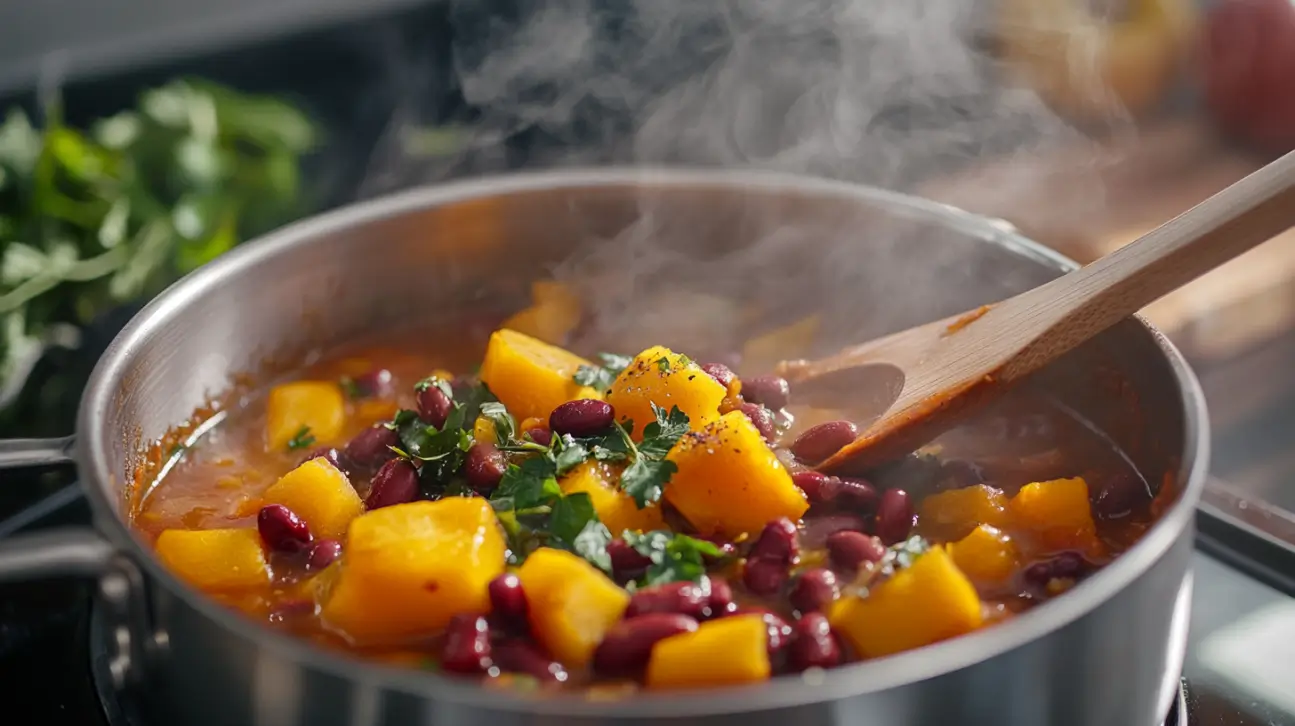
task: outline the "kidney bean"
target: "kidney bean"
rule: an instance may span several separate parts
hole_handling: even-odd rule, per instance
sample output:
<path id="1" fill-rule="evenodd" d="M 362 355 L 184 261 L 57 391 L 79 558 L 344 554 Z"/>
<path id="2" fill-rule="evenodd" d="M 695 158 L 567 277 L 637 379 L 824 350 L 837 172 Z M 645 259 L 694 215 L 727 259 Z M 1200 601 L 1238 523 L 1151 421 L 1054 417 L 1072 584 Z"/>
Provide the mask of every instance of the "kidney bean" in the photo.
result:
<path id="1" fill-rule="evenodd" d="M 463 472 L 469 486 L 479 494 L 487 495 L 497 487 L 507 468 L 506 456 L 493 444 L 483 441 L 478 441 L 470 447 L 465 456 L 463 466 Z"/>
<path id="2" fill-rule="evenodd" d="M 492 650 L 492 660 L 502 671 L 527 674 L 544 683 L 564 683 L 569 677 L 565 668 L 542 652 L 535 646 L 527 642 L 519 640 L 506 640 L 495 645 Z"/>
<path id="3" fill-rule="evenodd" d="M 551 445 L 553 437 L 552 432 L 545 428 L 541 427 L 534 427 L 525 432 L 534 443 L 547 447 Z"/>
<path id="4" fill-rule="evenodd" d="M 306 522 L 290 509 L 280 504 L 272 504 L 262 507 L 258 513 L 257 522 L 258 532 L 268 548 L 274 551 L 286 553 L 294 553 L 302 551 L 311 542 L 312 537 Z"/>
<path id="5" fill-rule="evenodd" d="M 857 434 L 857 427 L 849 421 L 837 420 L 819 424 L 802 433 L 792 444 L 791 451 L 798 460 L 808 464 L 816 464 L 826 459 L 854 440 Z"/>
<path id="6" fill-rule="evenodd" d="M 697 620 L 704 619 L 707 613 L 710 593 L 709 589 L 693 582 L 677 582 L 640 589 L 633 594 L 623 616 L 626 619 L 650 613 L 672 613 L 686 615 Z"/>
<path id="7" fill-rule="evenodd" d="M 708 618 L 717 618 L 732 614 L 738 609 L 734 599 L 734 595 L 731 587 L 727 581 L 714 577 L 710 577 L 710 594 L 707 604 Z"/>
<path id="8" fill-rule="evenodd" d="M 635 579 L 643 574 L 651 563 L 650 559 L 642 555 L 636 550 L 623 540 L 618 539 L 609 542 L 606 549 L 610 558 L 615 579 L 621 582 L 626 582 Z"/>
<path id="9" fill-rule="evenodd" d="M 549 429 L 556 434 L 568 434 L 578 437 L 595 435 L 609 429 L 614 421 L 614 411 L 611 405 L 605 402 L 591 399 L 581 399 L 563 403 L 553 410 L 549 419 Z"/>
<path id="10" fill-rule="evenodd" d="M 309 454 L 303 462 L 319 458 L 323 458 L 335 467 L 344 470 L 346 467 L 342 464 L 341 452 L 332 447 L 324 447 L 315 450 Z"/>
<path id="11" fill-rule="evenodd" d="M 611 628 L 595 650 L 593 656 L 593 664 L 595 671 L 603 675 L 618 676 L 630 675 L 646 666 L 653 646 L 659 641 L 671 636 L 698 630 L 698 621 L 685 615 L 669 613 L 649 613 L 621 621 Z"/>
<path id="12" fill-rule="evenodd" d="M 401 443 L 398 433 L 381 424 L 375 424 L 356 435 L 346 446 L 342 452 L 346 462 L 371 471 L 397 455 L 389 447 L 399 447 Z"/>
<path id="13" fill-rule="evenodd" d="M 784 378 L 773 375 L 764 375 L 742 379 L 741 394 L 744 400 L 761 405 L 775 411 L 785 408 L 789 401 L 789 384 Z"/>
<path id="14" fill-rule="evenodd" d="M 1138 503 L 1149 501 L 1149 497 L 1145 483 L 1135 475 L 1126 473 L 1110 477 L 1092 477 L 1089 481 L 1096 481 L 1097 485 L 1090 490 L 1090 498 L 1093 510 L 1097 517 L 1104 520 L 1118 519 L 1129 515 Z"/>
<path id="15" fill-rule="evenodd" d="M 386 396 L 391 393 L 393 376 L 389 370 L 381 368 L 372 369 L 353 379 L 355 389 L 361 396 L 368 397 Z"/>
<path id="16" fill-rule="evenodd" d="M 790 564 L 795 558 L 798 553 L 797 536 L 797 526 L 789 519 L 784 517 L 768 522 L 748 553 L 749 558 L 770 560 L 784 564 Z"/>
<path id="17" fill-rule="evenodd" d="M 805 615 L 793 625 L 793 636 L 787 652 L 787 665 L 793 670 L 798 672 L 811 668 L 831 668 L 841 663 L 841 649 L 832 634 L 829 622 L 822 613 L 813 612 Z"/>
<path id="18" fill-rule="evenodd" d="M 438 386 L 430 385 L 417 393 L 416 402 L 420 420 L 429 425 L 439 428 L 444 425 L 453 406 L 453 401 Z"/>
<path id="19" fill-rule="evenodd" d="M 840 531 L 829 536 L 826 541 L 826 545 L 832 565 L 845 572 L 852 572 L 858 569 L 865 563 L 879 562 L 885 555 L 887 549 L 878 538 L 853 531 Z"/>
<path id="20" fill-rule="evenodd" d="M 492 612 L 501 623 L 518 632 L 525 632 L 528 627 L 528 617 L 529 607 L 527 598 L 519 578 L 514 573 L 506 573 L 495 578 L 488 584 L 488 594 L 491 602 Z"/>
<path id="21" fill-rule="evenodd" d="M 316 542 L 309 548 L 306 563 L 306 570 L 312 572 L 321 570 L 332 564 L 341 554 L 343 545 L 336 539 L 324 539 Z"/>
<path id="22" fill-rule="evenodd" d="M 766 408 L 758 404 L 748 402 L 741 405 L 739 409 L 752 423 L 766 442 L 772 442 L 776 436 L 776 424 L 772 413 Z"/>
<path id="23" fill-rule="evenodd" d="M 872 512 L 878 507 L 881 496 L 872 483 L 865 479 L 850 477 L 843 477 L 836 480 L 838 482 L 835 500 L 837 506 L 859 511 Z"/>
<path id="24" fill-rule="evenodd" d="M 789 577 L 788 564 L 770 559 L 748 559 L 743 569 L 743 583 L 751 593 L 762 596 L 771 596 L 777 594 L 785 584 Z"/>
<path id="25" fill-rule="evenodd" d="M 1027 582 L 1039 586 L 1044 586 L 1051 580 L 1055 578 L 1077 578 L 1086 572 L 1089 566 L 1085 559 L 1078 552 L 1063 552 L 1048 560 L 1033 564 L 1025 570 L 1024 577 Z"/>
<path id="26" fill-rule="evenodd" d="M 805 495 L 807 500 L 811 505 L 825 502 L 828 498 L 825 488 L 833 477 L 814 470 L 806 470 L 795 473 L 792 477 L 793 482 Z"/>
<path id="27" fill-rule="evenodd" d="M 765 608 L 744 606 L 737 609 L 736 615 L 746 615 L 755 614 L 760 615 L 768 628 L 767 650 L 771 658 L 776 658 L 790 643 L 793 631 L 791 626 L 780 616 Z"/>
<path id="28" fill-rule="evenodd" d="M 709 376 L 726 388 L 728 388 L 736 377 L 732 370 L 728 366 L 721 363 L 705 363 L 700 366 Z"/>
<path id="29" fill-rule="evenodd" d="M 806 518 L 800 536 L 801 548 L 808 550 L 822 549 L 826 544 L 827 539 L 838 532 L 849 531 L 864 533 L 868 533 L 871 528 L 869 521 L 861 515 L 850 513 L 835 513 L 824 515 L 812 515 Z"/>
<path id="30" fill-rule="evenodd" d="M 822 610 L 839 596 L 837 577 L 828 569 L 814 568 L 801 573 L 797 578 L 789 594 L 789 600 L 792 606 L 803 615 L 804 614 Z"/>
<path id="31" fill-rule="evenodd" d="M 464 674 L 484 673 L 491 665 L 492 649 L 488 622 L 485 617 L 473 614 L 458 614 L 452 617 L 445 630 L 445 637 L 441 655 L 441 666 L 447 671 Z"/>
<path id="32" fill-rule="evenodd" d="M 884 544 L 889 545 L 906 539 L 915 523 L 914 509 L 908 493 L 901 489 L 888 489 L 882 495 L 877 509 L 876 522 L 876 534 Z"/>
<path id="33" fill-rule="evenodd" d="M 392 459 L 383 465 L 372 479 L 369 493 L 365 501 L 366 510 L 371 510 L 414 501 L 419 496 L 419 483 L 417 470 L 412 463 L 404 459 Z"/>

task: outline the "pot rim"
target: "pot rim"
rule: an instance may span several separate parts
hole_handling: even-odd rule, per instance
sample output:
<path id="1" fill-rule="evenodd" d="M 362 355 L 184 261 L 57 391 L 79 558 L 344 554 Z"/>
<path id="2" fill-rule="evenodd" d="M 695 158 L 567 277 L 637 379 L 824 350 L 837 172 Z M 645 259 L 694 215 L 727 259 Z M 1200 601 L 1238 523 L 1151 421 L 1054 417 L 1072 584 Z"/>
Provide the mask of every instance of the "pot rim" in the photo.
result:
<path id="1" fill-rule="evenodd" d="M 443 703 L 541 715 L 644 717 L 712 715 L 791 707 L 881 691 L 936 677 L 989 659 L 1048 635 L 1098 608 L 1154 565 L 1192 523 L 1207 473 L 1209 446 L 1205 399 L 1195 376 L 1171 341 L 1137 315 L 1172 367 L 1184 408 L 1184 444 L 1177 479 L 1185 483 L 1178 499 L 1131 548 L 1062 597 L 1019 615 L 1011 621 L 916 650 L 825 671 L 777 677 L 763 684 L 685 693 L 641 694 L 618 700 L 590 700 L 577 694 L 531 695 L 473 685 L 435 674 L 370 662 L 326 650 L 264 626 L 222 606 L 172 575 L 115 510 L 101 482 L 119 481 L 123 473 L 108 470 L 107 446 L 121 434 L 104 429 L 128 361 L 149 344 L 154 329 L 178 310 L 207 295 L 218 294 L 221 280 L 337 229 L 366 225 L 427 208 L 471 199 L 560 188 L 642 185 L 646 190 L 677 187 L 713 186 L 756 191 L 793 190 L 800 194 L 861 200 L 928 220 L 1002 246 L 1063 272 L 1078 267 L 1076 262 L 985 218 L 942 203 L 877 188 L 804 175 L 754 171 L 639 167 L 522 172 L 422 187 L 340 208 L 292 224 L 233 250 L 175 283 L 141 310 L 114 340 L 96 366 L 85 391 L 78 414 L 77 461 L 97 525 L 157 583 L 180 596 L 191 607 L 240 638 L 257 642 L 281 658 L 310 665 L 355 684 L 384 685 Z"/>

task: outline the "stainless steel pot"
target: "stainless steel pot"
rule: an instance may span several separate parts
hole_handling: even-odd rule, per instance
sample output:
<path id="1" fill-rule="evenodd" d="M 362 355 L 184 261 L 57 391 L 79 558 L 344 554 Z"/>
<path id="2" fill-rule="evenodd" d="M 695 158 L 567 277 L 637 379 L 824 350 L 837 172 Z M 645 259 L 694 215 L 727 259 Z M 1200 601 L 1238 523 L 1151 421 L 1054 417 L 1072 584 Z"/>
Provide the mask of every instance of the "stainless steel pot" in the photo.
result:
<path id="1" fill-rule="evenodd" d="M 930 202 L 858 186 L 798 177 L 716 171 L 599 170 L 520 175 L 427 188 L 355 206 L 300 223 L 232 252 L 173 286 L 134 318 L 101 360 L 82 399 L 74 457 L 95 515 L 95 529 L 41 534 L 0 541 L 0 580 L 62 575 L 97 576 L 115 627 L 114 673 L 124 688 L 141 688 L 169 723 L 222 725 L 603 724 L 627 722 L 755 726 L 759 724 L 1151 726 L 1167 713 L 1181 668 L 1190 600 L 1193 515 L 1207 468 L 1207 427 L 1202 397 L 1192 373 L 1168 341 L 1138 318 L 1126 321 L 1034 380 L 1120 445 L 1151 483 L 1175 487 L 1172 506 L 1136 546 L 1073 591 L 1006 624 L 921 650 L 805 677 L 782 677 L 760 687 L 640 697 L 616 702 L 498 692 L 425 673 L 358 662 L 279 635 L 213 603 L 165 571 L 128 526 L 126 486 L 141 448 L 228 386 L 232 375 L 409 323 L 512 304 L 553 265 L 602 297 L 598 318 L 584 336 L 586 344 L 700 335 L 725 344 L 737 333 L 723 313 L 669 305 L 707 291 L 784 319 L 817 310 L 827 323 L 813 349 L 785 351 L 788 356 L 808 355 L 998 299 L 1055 276 L 1074 264 L 984 219 Z M 47 463 L 67 455 L 69 441 L 5 443 L 0 464 Z"/>

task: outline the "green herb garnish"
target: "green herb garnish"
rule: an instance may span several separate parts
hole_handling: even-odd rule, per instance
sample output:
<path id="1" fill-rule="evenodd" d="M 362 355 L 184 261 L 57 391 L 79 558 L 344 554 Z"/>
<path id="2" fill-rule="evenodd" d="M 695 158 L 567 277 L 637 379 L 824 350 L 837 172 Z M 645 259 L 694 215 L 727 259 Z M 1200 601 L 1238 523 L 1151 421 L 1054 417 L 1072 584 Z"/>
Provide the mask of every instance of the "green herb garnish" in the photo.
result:
<path id="1" fill-rule="evenodd" d="M 311 446 L 316 442 L 316 438 L 311 431 L 310 426 L 302 426 L 296 433 L 287 443 L 287 448 L 294 451 Z"/>
<path id="2" fill-rule="evenodd" d="M 645 426 L 643 440 L 636 446 L 625 433 L 623 440 L 632 452 L 632 461 L 622 474 L 621 481 L 622 488 L 633 497 L 640 509 L 658 501 L 662 496 L 664 487 L 677 469 L 676 463 L 664 459 L 669 451 L 688 430 L 689 418 L 674 405 L 668 413 L 653 402 L 650 406 L 657 420 Z"/>
<path id="3" fill-rule="evenodd" d="M 516 434 L 516 424 L 514 419 L 502 403 L 495 402 L 483 402 L 479 408 L 479 415 L 484 417 L 492 423 L 496 436 L 496 440 L 499 444 L 506 445 L 514 441 Z"/>
<path id="4" fill-rule="evenodd" d="M 443 426 L 439 428 L 423 423 L 414 411 L 401 409 L 386 427 L 398 432 L 402 446 L 395 451 L 400 456 L 420 462 L 420 477 L 423 481 L 444 485 L 459 468 L 466 452 L 472 444 L 471 436 L 465 428 L 464 406 L 454 402 Z"/>
<path id="5" fill-rule="evenodd" d="M 602 391 L 609 390 L 615 380 L 633 361 L 632 357 L 600 352 L 597 356 L 602 363 L 602 366 L 589 366 L 583 365 L 579 367 L 573 377 L 574 382 L 580 385 L 589 387 Z"/>
<path id="6" fill-rule="evenodd" d="M 641 584 L 648 586 L 684 581 L 699 582 L 706 572 L 705 557 L 719 558 L 723 554 L 717 545 L 708 541 L 667 531 L 654 531 L 640 534 L 631 532 L 622 533 L 623 540 L 651 562 Z"/>
<path id="7" fill-rule="evenodd" d="M 519 463 L 509 465 L 499 486 L 491 497 L 491 503 L 508 537 L 510 554 L 514 563 L 520 562 L 538 547 L 545 546 L 559 547 L 573 552 L 606 572 L 610 572 L 611 564 L 606 548 L 612 537 L 609 531 L 598 519 L 588 494 L 582 492 L 563 496 L 557 482 L 557 463 L 553 453 L 530 456 Z"/>
<path id="8" fill-rule="evenodd" d="M 351 376 L 343 376 L 338 380 L 339 386 L 346 397 L 353 400 L 364 398 L 364 392 L 357 382 Z"/>

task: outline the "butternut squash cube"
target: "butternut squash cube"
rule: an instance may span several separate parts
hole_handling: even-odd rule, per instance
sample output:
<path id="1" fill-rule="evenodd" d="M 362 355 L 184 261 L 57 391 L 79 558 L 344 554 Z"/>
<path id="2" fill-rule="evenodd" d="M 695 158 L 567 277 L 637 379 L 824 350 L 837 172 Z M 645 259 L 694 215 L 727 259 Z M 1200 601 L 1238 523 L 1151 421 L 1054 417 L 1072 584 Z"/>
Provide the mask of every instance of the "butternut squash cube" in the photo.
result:
<path id="1" fill-rule="evenodd" d="M 324 381 L 299 381 L 275 386 L 268 395 L 266 415 L 266 444 L 270 450 L 281 450 L 307 428 L 317 443 L 326 443 L 336 440 L 341 433 L 345 422 L 345 400 L 340 386 L 335 383 Z"/>
<path id="2" fill-rule="evenodd" d="M 748 418 L 738 410 L 726 414 L 701 430 L 685 434 L 666 457 L 679 467 L 665 487 L 665 497 L 694 526 L 704 534 L 719 533 L 731 538 L 759 532 L 769 521 L 782 517 L 797 521 L 809 507 L 804 494 L 793 482 L 790 475 Z"/>
<path id="3" fill-rule="evenodd" d="M 591 564 L 571 553 L 549 548 L 540 548 L 530 555 L 517 572 L 529 603 L 529 620 L 533 636 L 558 660 L 569 667 L 582 667 L 591 660 L 593 652 L 609 630 L 619 621 L 629 602 L 630 595 Z"/>
<path id="4" fill-rule="evenodd" d="M 483 416 L 480 416 L 474 421 L 473 432 L 474 441 L 488 443 L 493 445 L 498 443 L 496 430 L 492 421 Z"/>
<path id="5" fill-rule="evenodd" d="M 958 568 L 975 582 L 991 585 L 996 585 L 1006 582 L 1020 565 L 1019 552 L 1009 535 L 994 527 L 982 524 L 960 540 L 948 545 L 949 552 Z"/>
<path id="6" fill-rule="evenodd" d="M 917 558 L 911 566 L 898 572 L 864 597 L 844 597 L 832 606 L 829 615 L 833 629 L 850 643 L 857 653 L 866 658 L 880 657 L 927 645 L 975 630 L 982 624 L 982 607 L 975 588 L 942 547 L 937 546 Z"/>
<path id="7" fill-rule="evenodd" d="M 576 384 L 573 377 L 581 365 L 591 365 L 587 360 L 567 351 L 513 330 L 501 329 L 493 333 L 488 344 L 479 377 L 518 421 L 531 417 L 546 419 L 554 408 L 570 400 L 602 397 L 596 390 Z"/>
<path id="8" fill-rule="evenodd" d="M 590 460 L 578 466 L 563 477 L 559 483 L 564 494 L 583 492 L 588 494 L 599 519 L 614 536 L 626 530 L 637 531 L 649 531 L 667 528 L 657 504 L 639 509 L 634 499 L 620 488 L 619 477 L 621 469 L 595 460 Z"/>
<path id="9" fill-rule="evenodd" d="M 307 461 L 287 473 L 267 489 L 263 497 L 264 504 L 280 504 L 291 510 L 304 520 L 314 535 L 320 538 L 340 538 L 346 533 L 348 525 L 365 510 L 363 502 L 345 474 L 322 456 Z"/>
<path id="10" fill-rule="evenodd" d="M 270 583 L 271 573 L 259 534 L 255 529 L 241 528 L 236 529 L 183 530 L 167 529 L 159 535 L 156 542 L 156 551 L 163 564 L 182 579 L 204 590 L 225 591 L 252 588 Z"/>
<path id="11" fill-rule="evenodd" d="M 768 680 L 771 670 L 767 645 L 768 627 L 760 615 L 737 615 L 703 623 L 697 630 L 668 637 L 656 643 L 652 648 L 646 674 L 646 685 L 651 688 L 695 688 L 743 684 Z"/>
<path id="12" fill-rule="evenodd" d="M 708 375 L 695 362 L 662 346 L 655 346 L 640 353 L 626 369 L 616 378 L 607 397 L 620 421 L 633 420 L 635 428 L 633 434 L 634 440 L 640 440 L 645 426 L 656 420 L 651 408 L 652 403 L 668 411 L 674 406 L 688 416 L 691 429 L 695 431 L 718 418 L 720 405 L 727 393 L 726 388 Z"/>
<path id="13" fill-rule="evenodd" d="M 358 641 L 379 642 L 406 636 L 432 633 L 444 627 L 456 613 L 482 613 L 489 610 L 488 582 L 505 571 L 505 541 L 491 507 L 485 499 L 454 497 L 435 501 L 420 501 L 380 508 L 356 518 L 350 525 L 342 559 L 332 566 L 338 569 L 321 613 L 326 623 Z"/>
<path id="14" fill-rule="evenodd" d="M 1101 554 L 1102 546 L 1097 537 L 1095 523 L 1091 512 L 1087 484 L 1081 477 L 1026 484 L 1012 499 L 1009 506 L 1012 525 L 1044 552 L 1075 550 L 1091 555 Z"/>
<path id="15" fill-rule="evenodd" d="M 985 524 L 995 527 L 1003 527 L 1007 519 L 1006 510 L 1008 499 L 1001 490 L 981 484 L 962 488 L 940 492 L 926 497 L 919 506 L 918 528 L 924 536 L 940 541 L 953 541 L 965 537 L 979 525 Z"/>
<path id="16" fill-rule="evenodd" d="M 567 286 L 551 281 L 537 281 L 532 284 L 532 305 L 507 319 L 502 327 L 524 333 L 549 344 L 560 345 L 579 324 L 582 314 L 582 308 L 578 298 Z"/>

